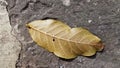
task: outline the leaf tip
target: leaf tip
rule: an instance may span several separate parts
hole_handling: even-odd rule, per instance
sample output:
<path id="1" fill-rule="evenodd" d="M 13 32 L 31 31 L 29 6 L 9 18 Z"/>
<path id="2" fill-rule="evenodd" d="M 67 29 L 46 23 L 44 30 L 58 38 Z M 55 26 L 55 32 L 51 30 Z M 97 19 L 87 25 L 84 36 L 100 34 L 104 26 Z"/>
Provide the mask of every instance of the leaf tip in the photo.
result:
<path id="1" fill-rule="evenodd" d="M 101 41 L 99 42 L 95 45 L 93 46 L 95 47 L 97 51 L 102 51 L 104 48 L 105 47 L 103 43 Z"/>

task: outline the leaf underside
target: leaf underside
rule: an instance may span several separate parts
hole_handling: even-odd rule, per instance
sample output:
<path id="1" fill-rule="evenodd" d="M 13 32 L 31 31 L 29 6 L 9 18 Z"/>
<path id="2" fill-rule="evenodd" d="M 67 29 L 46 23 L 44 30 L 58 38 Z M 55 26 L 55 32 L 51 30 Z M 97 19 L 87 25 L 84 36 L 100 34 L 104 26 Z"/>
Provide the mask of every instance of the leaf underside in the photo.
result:
<path id="1" fill-rule="evenodd" d="M 51 52 L 53 52 L 56 56 L 67 59 L 71 59 L 77 57 L 79 55 L 87 56 L 91 56 L 95 54 L 97 50 L 98 51 L 101 51 L 103 48 L 104 47 L 101 42 L 100 38 L 99 38 L 91 33 L 87 30 L 83 28 L 80 27 L 76 28 L 71 28 L 67 25 L 61 22 L 61 21 L 50 19 L 46 19 L 48 20 L 37 20 L 27 24 L 28 30 L 29 28 L 29 32 L 32 38 L 37 44 Z"/>

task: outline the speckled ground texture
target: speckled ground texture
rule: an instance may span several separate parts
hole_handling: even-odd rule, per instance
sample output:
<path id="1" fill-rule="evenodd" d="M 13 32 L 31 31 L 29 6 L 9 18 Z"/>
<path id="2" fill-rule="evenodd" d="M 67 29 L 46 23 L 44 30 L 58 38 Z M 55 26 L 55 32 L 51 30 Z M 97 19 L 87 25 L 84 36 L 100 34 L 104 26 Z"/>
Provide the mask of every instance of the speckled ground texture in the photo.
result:
<path id="1" fill-rule="evenodd" d="M 7 9 L 8 9 L 11 25 L 15 34 L 16 38 L 19 40 L 22 45 L 21 46 L 21 51 L 19 55 L 19 59 L 18 59 L 16 64 L 16 68 L 119 68 L 120 64 L 120 0 L 7 0 L 8 4 Z M 67 60 L 61 59 L 57 57 L 51 53 L 38 46 L 38 45 L 34 43 L 29 35 L 28 31 L 26 28 L 25 24 L 31 21 L 45 18 L 47 17 L 52 18 L 56 18 L 64 22 L 70 26 L 73 27 L 84 27 L 101 38 L 105 46 L 105 48 L 103 52 L 97 52 L 97 54 L 95 56 L 91 57 L 87 57 L 79 56 L 76 58 L 72 60 Z"/>

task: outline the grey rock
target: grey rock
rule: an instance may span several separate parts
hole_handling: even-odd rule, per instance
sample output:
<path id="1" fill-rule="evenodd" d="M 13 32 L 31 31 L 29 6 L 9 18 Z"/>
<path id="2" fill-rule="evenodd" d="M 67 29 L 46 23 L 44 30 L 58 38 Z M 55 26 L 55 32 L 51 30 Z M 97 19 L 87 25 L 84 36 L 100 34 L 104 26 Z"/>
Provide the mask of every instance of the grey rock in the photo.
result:
<path id="1" fill-rule="evenodd" d="M 19 0 L 7 0 L 8 4 L 8 7 L 7 7 L 9 14 L 11 25 L 13 29 L 13 31 L 17 39 L 21 42 L 22 50 L 20 53 L 20 54 L 16 67 L 19 68 L 119 68 L 120 64 L 120 34 L 120 0 L 67 0 L 23 0 L 25 1 Z M 70 26 L 73 27 L 82 27 L 86 28 L 101 38 L 105 46 L 105 48 L 103 52 L 98 52 L 95 56 L 91 57 L 86 57 L 80 56 L 72 60 L 64 60 L 57 57 L 51 53 L 40 47 L 35 43 L 34 43 L 29 35 L 28 31 L 25 25 L 27 23 L 31 21 L 40 19 L 47 18 L 47 17 L 52 18 L 56 18 L 64 22 Z"/>
<path id="2" fill-rule="evenodd" d="M 16 36 L 15 38 L 11 32 L 12 28 L 10 25 L 10 23 L 7 10 L 6 11 L 7 2 L 4 0 L 0 0 L 0 68 L 15 68 L 16 66 L 16 62 L 18 58 L 20 50 L 21 49 L 19 41 L 16 39 Z"/>

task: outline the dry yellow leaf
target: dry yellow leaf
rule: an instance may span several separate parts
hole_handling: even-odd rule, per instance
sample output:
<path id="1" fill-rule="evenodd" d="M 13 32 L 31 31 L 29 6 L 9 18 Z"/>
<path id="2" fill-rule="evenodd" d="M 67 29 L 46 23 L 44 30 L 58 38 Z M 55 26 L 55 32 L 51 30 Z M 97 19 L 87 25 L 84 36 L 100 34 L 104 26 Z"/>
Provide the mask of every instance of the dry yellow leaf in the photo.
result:
<path id="1" fill-rule="evenodd" d="M 97 50 L 98 51 L 101 51 L 103 48 L 104 47 L 101 42 L 101 39 L 91 33 L 87 30 L 83 28 L 80 27 L 76 28 L 71 28 L 67 25 L 63 23 L 60 21 L 52 19 L 48 19 L 46 20 L 37 20 L 27 24 L 28 30 L 29 28 L 29 32 L 32 38 L 37 44 L 51 52 L 53 52 L 56 56 L 67 59 L 71 59 L 77 57 L 79 55 L 87 56 L 91 56 L 95 54 Z"/>

